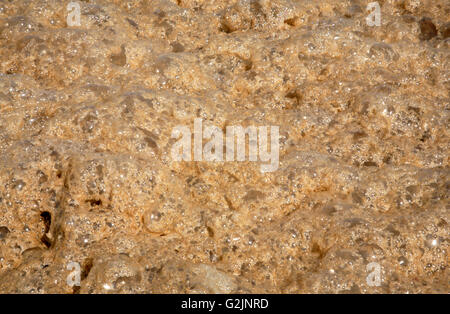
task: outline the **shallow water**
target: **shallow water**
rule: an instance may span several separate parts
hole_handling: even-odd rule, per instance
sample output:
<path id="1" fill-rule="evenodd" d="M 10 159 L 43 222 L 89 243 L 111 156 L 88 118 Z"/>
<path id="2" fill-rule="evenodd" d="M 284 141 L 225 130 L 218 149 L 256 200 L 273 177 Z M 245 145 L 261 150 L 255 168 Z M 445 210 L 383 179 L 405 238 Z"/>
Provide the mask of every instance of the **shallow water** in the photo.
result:
<path id="1" fill-rule="evenodd" d="M 80 26 L 68 26 L 67 0 L 0 1 L 0 293 L 32 293 L 234 293 L 449 293 L 449 284 L 449 86 L 450 2 L 443 0 L 381 0 L 381 26 L 369 26 L 366 22 L 368 1 L 350 0 L 268 1 L 158 0 L 80 1 Z M 171 130 L 180 125 L 193 128 L 195 118 L 201 118 L 205 126 L 280 126 L 278 170 L 261 174 L 259 162 L 173 161 Z M 79 274 L 80 286 L 71 282 Z"/>

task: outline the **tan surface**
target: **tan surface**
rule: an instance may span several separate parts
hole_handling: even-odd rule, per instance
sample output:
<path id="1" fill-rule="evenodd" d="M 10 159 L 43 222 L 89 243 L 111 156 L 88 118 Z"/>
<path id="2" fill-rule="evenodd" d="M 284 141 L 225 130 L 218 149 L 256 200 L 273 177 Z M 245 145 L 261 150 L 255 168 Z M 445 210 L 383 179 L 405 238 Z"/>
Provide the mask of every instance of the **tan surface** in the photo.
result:
<path id="1" fill-rule="evenodd" d="M 82 1 L 81 27 L 67 27 L 65 0 L 1 1 L 0 13 L 0 292 L 50 293 L 131 292 L 263 292 L 290 293 L 331 292 L 396 293 L 449 292 L 448 250 L 449 246 L 449 23 L 450 3 L 446 0 L 382 0 L 382 26 L 369 28 L 365 23 L 367 1 L 316 0 L 236 1 L 191 0 L 127 1 Z M 226 125 L 280 125 L 280 167 L 274 173 L 260 174 L 259 163 L 243 162 L 219 163 L 197 162 L 173 163 L 170 154 L 172 128 L 177 125 L 192 125 L 195 116 L 223 129 Z M 79 262 L 83 270 L 81 288 L 71 288 L 66 282 L 68 263 Z M 368 287 L 366 265 L 374 261 L 382 266 L 382 286 Z"/>

